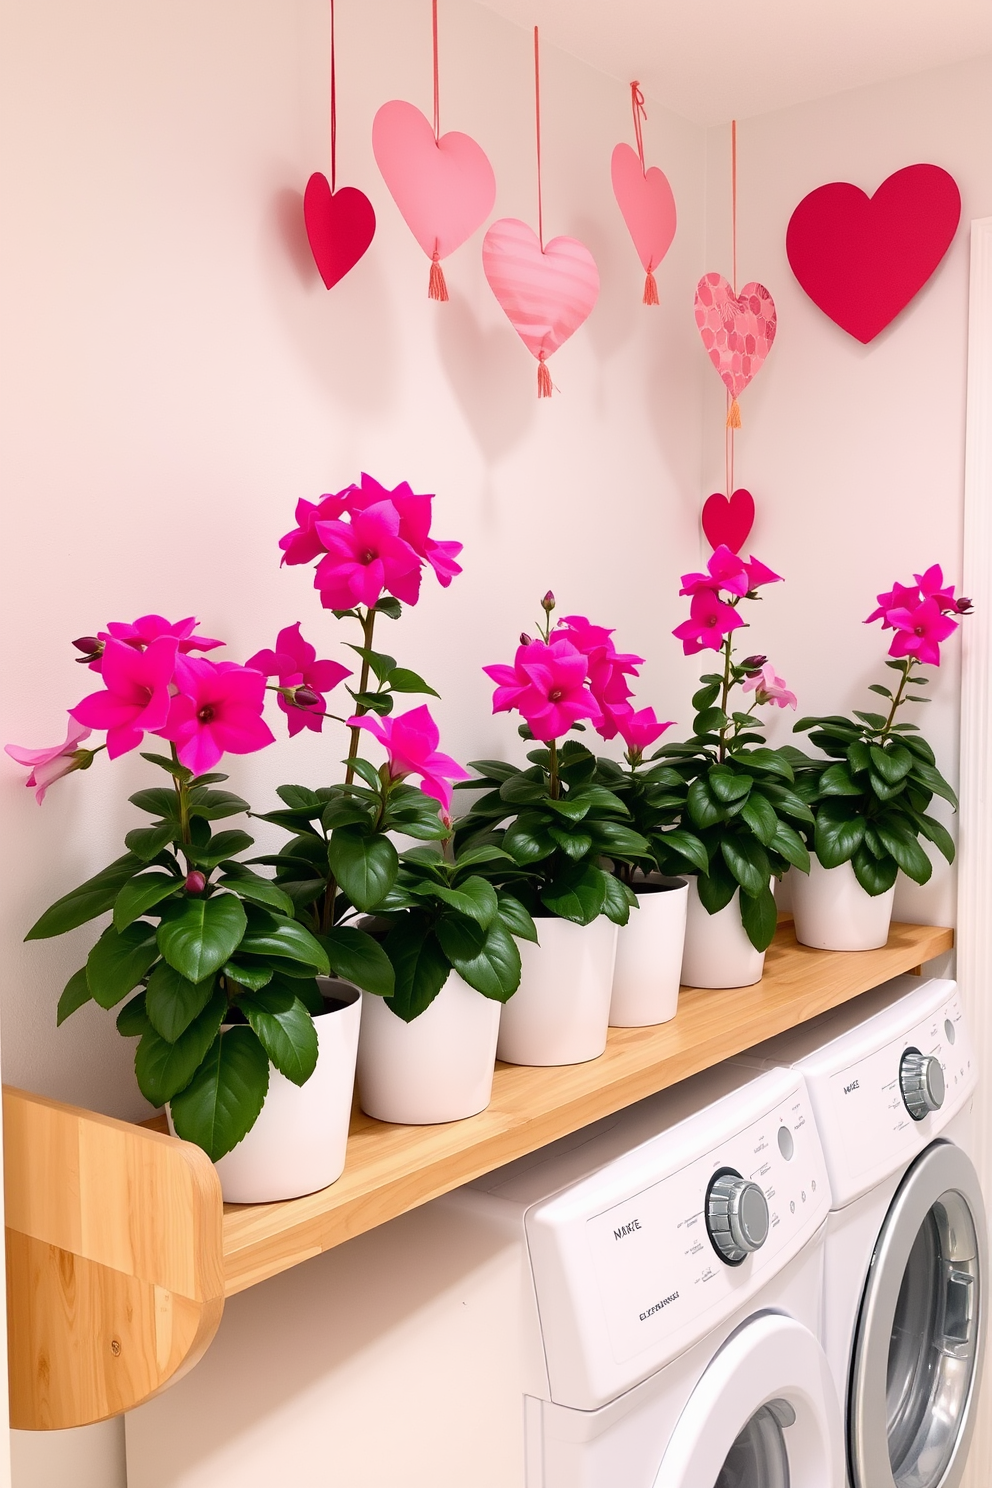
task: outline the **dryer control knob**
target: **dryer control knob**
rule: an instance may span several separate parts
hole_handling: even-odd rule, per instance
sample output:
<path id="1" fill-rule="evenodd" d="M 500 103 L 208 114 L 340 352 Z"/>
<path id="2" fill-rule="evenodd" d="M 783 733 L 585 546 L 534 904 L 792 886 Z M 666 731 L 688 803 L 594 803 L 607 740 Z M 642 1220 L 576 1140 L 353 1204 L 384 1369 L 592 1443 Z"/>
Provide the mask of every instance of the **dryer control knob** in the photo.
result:
<path id="1" fill-rule="evenodd" d="M 925 1055 L 915 1049 L 906 1049 L 900 1064 L 900 1086 L 904 1102 L 909 1113 L 914 1120 L 919 1121 L 942 1106 L 945 1095 L 945 1086 L 942 1068 L 935 1056 Z"/>
<path id="2" fill-rule="evenodd" d="M 764 1244 L 769 1230 L 769 1211 L 764 1193 L 757 1184 L 732 1171 L 725 1171 L 717 1176 L 708 1190 L 706 1209 L 706 1223 L 710 1238 L 719 1256 L 728 1264 L 737 1265 Z"/>

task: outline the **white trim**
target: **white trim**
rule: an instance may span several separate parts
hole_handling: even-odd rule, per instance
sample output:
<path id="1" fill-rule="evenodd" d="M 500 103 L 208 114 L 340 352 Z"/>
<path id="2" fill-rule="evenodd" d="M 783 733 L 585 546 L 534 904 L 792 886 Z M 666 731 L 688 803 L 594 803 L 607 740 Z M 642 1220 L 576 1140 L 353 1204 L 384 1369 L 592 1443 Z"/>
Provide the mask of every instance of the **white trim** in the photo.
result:
<path id="1" fill-rule="evenodd" d="M 960 811 L 957 935 L 958 976 L 982 1067 L 975 1102 L 975 1159 L 987 1201 L 992 1197 L 992 962 L 992 626 L 992 217 L 972 222 L 962 592 L 976 597 L 976 614 L 962 629 L 963 659 L 961 711 Z M 987 1370 L 966 1483 L 985 1484 L 987 1475 L 978 1466 L 992 1461 L 992 1371 Z"/>

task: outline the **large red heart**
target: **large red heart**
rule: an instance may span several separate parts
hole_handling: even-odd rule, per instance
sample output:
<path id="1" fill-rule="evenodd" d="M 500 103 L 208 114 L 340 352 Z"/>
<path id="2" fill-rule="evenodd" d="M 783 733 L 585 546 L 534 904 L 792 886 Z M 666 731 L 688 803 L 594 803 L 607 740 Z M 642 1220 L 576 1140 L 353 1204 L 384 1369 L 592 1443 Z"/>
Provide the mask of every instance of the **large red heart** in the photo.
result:
<path id="1" fill-rule="evenodd" d="M 751 493 L 742 487 L 734 491 L 729 499 L 721 493 L 713 493 L 707 499 L 702 508 L 702 525 L 705 536 L 713 549 L 725 544 L 735 555 L 743 547 L 751 531 L 755 515 L 755 505 Z"/>
<path id="2" fill-rule="evenodd" d="M 652 274 L 667 253 L 674 236 L 677 223 L 676 205 L 670 182 L 657 166 L 642 170 L 638 155 L 627 143 L 620 143 L 614 149 L 611 162 L 611 174 L 614 193 L 643 267 L 648 274 Z"/>
<path id="3" fill-rule="evenodd" d="M 914 298 L 936 269 L 952 241 L 961 216 L 960 192 L 952 177 L 938 165 L 918 164 L 903 168 L 887 178 L 872 196 L 848 182 L 833 182 L 810 192 L 797 206 L 788 225 L 786 244 L 790 265 L 802 288 L 822 311 L 855 338 L 867 345 Z"/>
<path id="4" fill-rule="evenodd" d="M 484 221 L 495 203 L 496 181 L 490 162 L 481 147 L 464 133 L 450 132 L 436 139 L 431 124 L 419 110 L 407 101 L 393 100 L 380 107 L 373 121 L 372 142 L 377 165 L 399 210 L 427 256 L 443 259 L 460 246 Z"/>
<path id="5" fill-rule="evenodd" d="M 500 219 L 489 228 L 483 243 L 483 267 L 491 289 L 526 347 L 541 362 L 567 340 L 588 316 L 597 300 L 600 282 L 597 267 L 589 250 L 578 240 L 563 236 L 552 239 L 542 250 L 539 239 L 528 224 L 516 219 Z"/>
<path id="6" fill-rule="evenodd" d="M 773 343 L 777 324 L 775 305 L 770 293 L 758 282 L 748 283 L 736 297 L 730 283 L 718 273 L 712 271 L 699 280 L 695 296 L 695 318 L 704 345 L 713 364 L 731 395 L 735 401 L 759 370 Z"/>
<path id="7" fill-rule="evenodd" d="M 362 257 L 372 241 L 376 225 L 374 210 L 368 198 L 358 188 L 344 187 L 333 194 L 325 176 L 320 172 L 310 175 L 304 194 L 304 216 L 307 236 L 315 262 L 327 289 L 331 289 Z"/>

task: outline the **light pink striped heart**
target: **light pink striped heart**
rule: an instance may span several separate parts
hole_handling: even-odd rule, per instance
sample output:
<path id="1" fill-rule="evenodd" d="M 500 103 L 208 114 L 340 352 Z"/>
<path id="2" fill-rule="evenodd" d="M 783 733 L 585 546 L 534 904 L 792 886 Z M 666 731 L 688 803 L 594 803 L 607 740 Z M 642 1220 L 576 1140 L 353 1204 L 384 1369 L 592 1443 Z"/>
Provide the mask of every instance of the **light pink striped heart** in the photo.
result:
<path id="1" fill-rule="evenodd" d="M 600 285 L 598 270 L 590 252 L 580 241 L 564 236 L 553 238 L 542 251 L 538 237 L 528 224 L 516 219 L 500 219 L 489 228 L 483 243 L 483 264 L 486 277 L 501 307 L 529 351 L 542 364 L 580 327 L 595 305 Z"/>
<path id="2" fill-rule="evenodd" d="M 699 280 L 695 295 L 695 317 L 706 352 L 735 401 L 761 367 L 774 341 L 777 322 L 775 306 L 771 294 L 757 281 L 746 284 L 738 296 L 723 275 L 712 271 Z"/>

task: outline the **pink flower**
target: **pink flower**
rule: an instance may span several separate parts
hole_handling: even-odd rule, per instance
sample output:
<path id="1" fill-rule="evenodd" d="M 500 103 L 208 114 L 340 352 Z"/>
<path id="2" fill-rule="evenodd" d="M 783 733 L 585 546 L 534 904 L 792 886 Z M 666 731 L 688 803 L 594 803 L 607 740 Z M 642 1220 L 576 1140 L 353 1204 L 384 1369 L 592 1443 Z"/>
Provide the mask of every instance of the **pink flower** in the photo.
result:
<path id="1" fill-rule="evenodd" d="M 919 604 L 921 597 L 918 586 L 906 587 L 894 581 L 893 590 L 877 595 L 878 606 L 863 623 L 869 624 L 881 618 L 883 629 L 894 628 L 889 613 L 894 609 L 904 609 Z"/>
<path id="2" fill-rule="evenodd" d="M 644 658 L 631 653 L 618 653 L 612 641 L 613 630 L 591 624 L 584 616 L 569 616 L 564 618 L 554 633 L 555 638 L 565 638 L 587 658 L 589 687 L 600 709 L 609 705 L 623 703 L 631 696 L 632 690 L 626 680 L 627 675 L 637 676 L 639 666 L 643 664 Z"/>
<path id="3" fill-rule="evenodd" d="M 70 718 L 65 743 L 50 748 L 33 750 L 13 745 L 5 745 L 5 751 L 19 764 L 32 767 L 25 784 L 36 789 L 36 799 L 39 806 L 43 801 L 48 787 L 58 779 L 78 769 L 87 767 L 93 758 L 93 751 L 79 748 L 81 741 L 89 737 L 92 731 Z"/>
<path id="4" fill-rule="evenodd" d="M 348 720 L 348 726 L 363 729 L 371 733 L 387 749 L 389 776 L 398 781 L 409 775 L 420 775 L 424 793 L 436 799 L 446 812 L 451 804 L 451 780 L 469 779 L 469 774 L 452 757 L 437 751 L 439 731 L 427 707 L 422 705 L 401 715 L 379 718 L 373 714 L 354 716 Z"/>
<path id="5" fill-rule="evenodd" d="M 598 725 L 602 711 L 586 684 L 588 673 L 588 660 L 567 638 L 555 636 L 549 644 L 539 640 L 518 648 L 513 667 L 497 664 L 484 667 L 483 671 L 498 684 L 493 701 L 493 713 L 515 709 L 520 712 L 538 741 L 549 742 L 565 734 L 576 720 L 587 719 Z"/>
<path id="6" fill-rule="evenodd" d="M 608 721 L 610 732 L 601 726 L 598 731 L 606 739 L 613 738 L 618 732 L 627 746 L 628 756 L 639 758 L 673 722 L 658 722 L 653 708 L 649 707 L 636 711 L 627 703 L 604 709 L 604 724 Z"/>
<path id="7" fill-rule="evenodd" d="M 896 632 L 889 647 L 889 654 L 897 658 L 912 656 L 923 664 L 940 665 L 939 645 L 957 628 L 957 622 L 944 615 L 936 598 L 931 597 L 911 608 L 907 607 L 890 609 L 886 618 Z"/>
<path id="8" fill-rule="evenodd" d="M 176 661 L 175 680 L 180 692 L 172 700 L 167 722 L 159 730 L 161 736 L 176 743 L 180 761 L 197 775 L 211 770 L 225 752 L 243 754 L 253 752 L 275 741 L 274 736 L 262 718 L 265 680 L 261 672 L 229 662 L 214 663 L 206 658 L 179 657 Z"/>
<path id="9" fill-rule="evenodd" d="M 756 703 L 761 704 L 772 702 L 781 708 L 790 707 L 794 709 L 798 706 L 796 695 L 787 689 L 784 680 L 776 674 L 771 664 L 765 663 L 759 670 L 749 675 L 742 684 L 742 691 L 754 691 L 756 695 Z"/>
<path id="10" fill-rule="evenodd" d="M 782 578 L 759 560 L 755 559 L 752 555 L 745 565 L 748 577 L 749 590 L 754 590 L 766 584 L 774 582 L 781 582 Z"/>
<path id="11" fill-rule="evenodd" d="M 707 573 L 694 573 L 683 575 L 680 595 L 693 595 L 704 590 L 715 591 L 721 588 L 742 598 L 751 586 L 746 564 L 725 545 L 720 544 L 707 562 Z"/>
<path id="12" fill-rule="evenodd" d="M 282 563 L 292 565 L 310 562 L 325 551 L 315 527 L 317 521 L 331 521 L 339 519 L 343 514 L 361 508 L 361 497 L 360 488 L 352 484 L 337 493 L 323 495 L 317 504 L 302 500 L 298 501 L 295 512 L 297 527 L 278 541 L 283 551 Z"/>
<path id="13" fill-rule="evenodd" d="M 363 473 L 363 484 L 380 493 L 380 499 L 389 499 L 400 514 L 399 537 L 408 543 L 419 556 L 431 565 L 442 587 L 448 587 L 452 579 L 462 572 L 461 566 L 455 561 L 463 546 L 460 542 L 436 540 L 430 537 L 433 494 L 416 494 L 405 481 L 391 492 L 387 491 Z"/>
<path id="14" fill-rule="evenodd" d="M 411 546 L 399 537 L 400 515 L 391 501 L 377 503 L 354 515 L 350 523 L 342 521 L 316 521 L 315 528 L 325 549 L 325 556 L 317 566 L 315 580 L 324 608 L 349 609 L 358 604 L 374 607 L 385 588 L 403 602 L 414 604 L 419 596 L 421 560 Z"/>
<path id="15" fill-rule="evenodd" d="M 106 690 L 87 695 L 69 714 L 86 727 L 107 730 L 107 754 L 113 759 L 139 745 L 145 732 L 159 732 L 168 717 L 170 706 L 170 686 L 177 663 L 177 638 L 163 635 L 151 641 L 144 652 L 119 639 L 108 638 L 102 658 L 101 672 Z"/>
<path id="16" fill-rule="evenodd" d="M 685 655 L 692 655 L 703 649 L 720 650 L 725 636 L 745 624 L 736 609 L 720 600 L 711 589 L 701 588 L 692 595 L 689 619 L 674 629 L 673 634 L 682 641 Z"/>
<path id="17" fill-rule="evenodd" d="M 317 660 L 315 648 L 303 639 L 299 622 L 278 632 L 275 650 L 261 650 L 246 661 L 246 666 L 260 672 L 265 676 L 278 675 L 280 689 L 308 688 L 315 696 L 315 700 L 304 705 L 290 700 L 281 691 L 278 697 L 278 706 L 287 715 L 289 735 L 293 737 L 304 728 L 320 732 L 322 725 L 326 694 L 351 673 L 349 669 L 332 660 Z"/>
<path id="18" fill-rule="evenodd" d="M 163 637 L 177 638 L 179 651 L 185 653 L 196 650 L 205 651 L 225 645 L 223 641 L 193 634 L 198 623 L 193 616 L 171 623 L 161 615 L 151 614 L 137 618 L 133 623 L 121 622 L 109 622 L 107 631 L 100 631 L 96 637 L 85 637 L 73 643 L 81 651 L 88 641 L 91 654 L 79 659 L 87 661 L 91 670 L 101 672 L 103 653 L 107 642 L 112 638 L 122 641 L 135 649 L 144 650 L 154 640 Z"/>

